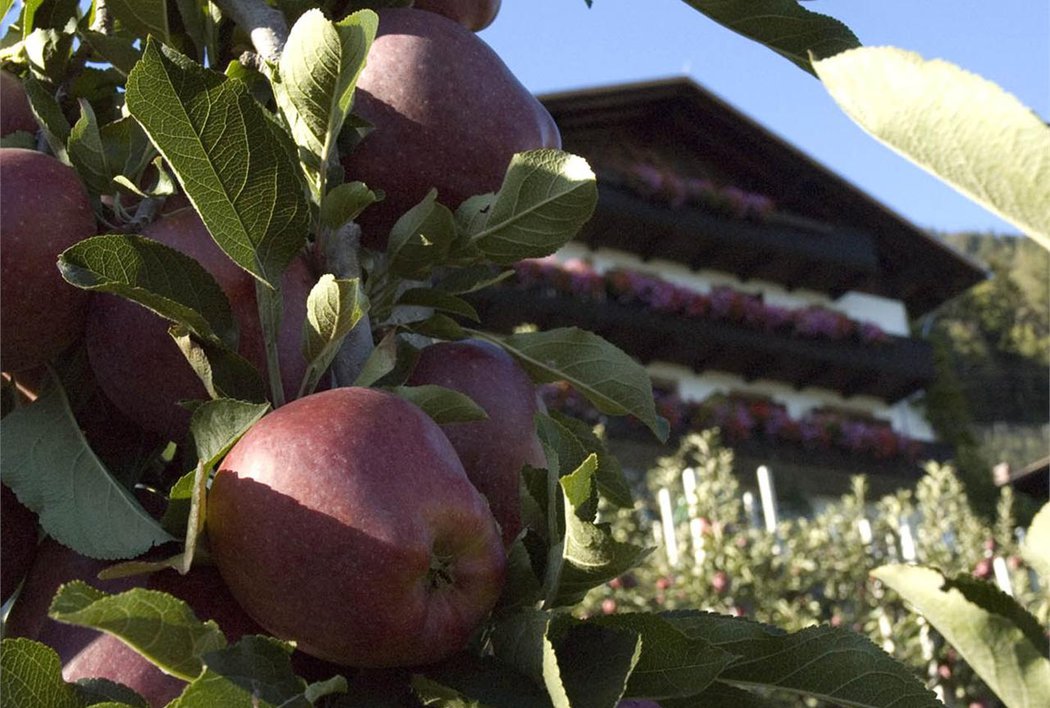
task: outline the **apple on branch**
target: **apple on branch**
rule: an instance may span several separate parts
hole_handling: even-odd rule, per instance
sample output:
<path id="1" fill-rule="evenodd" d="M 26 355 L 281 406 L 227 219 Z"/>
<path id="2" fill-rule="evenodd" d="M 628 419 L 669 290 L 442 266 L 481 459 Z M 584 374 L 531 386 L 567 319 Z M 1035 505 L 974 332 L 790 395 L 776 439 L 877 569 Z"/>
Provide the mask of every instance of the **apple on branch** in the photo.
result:
<path id="1" fill-rule="evenodd" d="M 366 247 L 384 249 L 388 233 L 396 219 L 436 188 L 440 202 L 454 209 L 466 198 L 499 190 L 511 156 L 520 151 L 561 147 L 559 130 L 544 106 L 520 83 L 489 45 L 459 23 L 430 11 L 390 8 L 379 12 L 379 29 L 355 92 L 354 113 L 375 126 L 342 161 L 347 180 L 360 180 L 385 192 L 385 200 L 366 209 L 359 218 Z"/>
<path id="2" fill-rule="evenodd" d="M 250 615 L 276 637 L 293 641 L 306 653 L 338 664 L 360 667 L 411 666 L 439 661 L 462 649 L 496 603 L 502 589 L 507 561 L 498 530 L 486 501 L 471 484 L 442 429 L 417 407 L 390 393 L 366 388 L 338 388 L 301 398 L 267 415 L 243 436 L 220 465 L 208 497 L 207 531 L 215 561 L 234 596 Z"/>
<path id="3" fill-rule="evenodd" d="M 468 396 L 484 410 L 488 417 L 481 421 L 443 424 L 442 429 L 455 449 L 470 480 L 487 499 L 500 526 L 505 545 L 509 546 L 521 530 L 520 474 L 523 466 L 545 467 L 547 463 L 542 446 L 536 433 L 534 418 L 543 408 L 533 384 L 523 369 L 501 348 L 478 339 L 456 342 L 442 342 L 424 348 L 409 380 L 411 385 L 434 384 L 455 390 Z"/>
<path id="4" fill-rule="evenodd" d="M 68 346 L 81 334 L 89 294 L 63 281 L 56 264 L 59 254 L 71 245 L 95 233 L 96 224 L 88 194 L 75 171 L 47 154 L 19 148 L 0 148 L 0 202 L 3 206 L 3 217 L 0 221 L 0 301 L 2 305 L 0 324 L 0 367 L 5 371 L 22 371 L 44 364 Z"/>
<path id="5" fill-rule="evenodd" d="M 93 300 L 88 316 L 86 335 L 89 359 L 100 387 L 118 408 L 145 428 L 174 440 L 180 440 L 188 428 L 190 413 L 178 401 L 207 398 L 204 387 L 167 332 L 170 323 L 139 305 L 113 295 L 101 294 Z M 167 214 L 144 229 L 143 234 L 196 259 L 217 281 L 229 301 L 240 332 L 239 353 L 261 371 L 266 371 L 265 346 L 260 326 L 254 278 L 228 258 L 214 242 L 196 212 L 189 207 Z M 307 366 L 300 345 L 307 298 L 316 278 L 306 258 L 301 256 L 292 261 L 284 275 L 282 287 L 284 311 L 278 345 L 282 378 L 286 398 L 295 396 Z"/>

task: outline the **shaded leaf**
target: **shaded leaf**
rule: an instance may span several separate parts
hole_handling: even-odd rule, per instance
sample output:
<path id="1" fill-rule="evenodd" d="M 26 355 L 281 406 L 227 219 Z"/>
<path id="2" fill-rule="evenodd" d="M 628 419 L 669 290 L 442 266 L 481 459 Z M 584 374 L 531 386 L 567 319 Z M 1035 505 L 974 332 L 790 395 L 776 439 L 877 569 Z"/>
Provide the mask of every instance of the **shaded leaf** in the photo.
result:
<path id="1" fill-rule="evenodd" d="M 436 422 L 440 424 L 468 422 L 488 419 L 486 412 L 468 396 L 458 391 L 437 385 L 428 384 L 413 386 L 400 386 L 392 388 L 392 392 L 414 404 L 421 409 Z"/>
<path id="2" fill-rule="evenodd" d="M 957 587 L 946 585 L 944 576 L 932 569 L 915 566 L 887 565 L 876 569 L 871 575 L 895 590 L 917 610 L 958 652 L 999 697 L 1009 706 L 1044 706 L 1050 703 L 1050 661 L 1045 656 L 1046 638 L 1034 645 L 1024 630 L 1012 620 L 1021 608 L 1007 609 L 1007 604 L 1016 602 L 1004 594 L 972 593 L 963 594 Z"/>
<path id="3" fill-rule="evenodd" d="M 252 402 L 263 402 L 267 400 L 266 389 L 257 369 L 249 362 L 236 352 L 223 346 L 215 345 L 197 340 L 181 325 L 173 325 L 169 330 L 169 335 L 173 338 L 188 362 L 202 382 L 211 399 L 227 398 Z"/>
<path id="4" fill-rule="evenodd" d="M 266 708 L 271 707 L 304 708 L 312 705 L 305 697 L 307 687 L 305 682 L 294 674 L 290 661 L 291 647 L 270 637 L 248 635 L 232 646 L 208 652 L 203 657 L 205 671 L 189 685 L 180 697 L 170 704 L 170 708 L 210 708 L 217 705 L 226 708 Z M 339 685 L 332 685 L 333 690 L 338 690 Z"/>
<path id="5" fill-rule="evenodd" d="M 194 259 L 173 248 L 139 235 L 108 234 L 82 240 L 59 255 L 58 266 L 64 279 L 73 285 L 88 290 L 113 293 L 142 305 L 162 317 L 186 327 L 200 338 L 223 343 L 232 348 L 237 344 L 237 326 L 225 294 L 212 275 Z"/>
<path id="6" fill-rule="evenodd" d="M 186 603 L 166 593 L 142 588 L 135 588 L 116 595 L 109 595 L 81 581 L 73 581 L 62 586 L 52 602 L 48 615 L 53 619 L 110 633 L 117 637 L 168 673 L 190 682 L 202 672 L 202 654 L 224 647 L 227 641 L 214 621 L 200 622 Z"/>
<path id="7" fill-rule="evenodd" d="M 47 387 L 34 403 L 19 408 L 0 420 L 0 476 L 24 505 L 38 514 L 41 527 L 56 540 L 83 555 L 99 559 L 122 559 L 139 555 L 151 547 L 174 539 L 151 517 L 130 492 L 113 478 L 92 451 L 71 411 L 64 391 L 56 378 L 51 376 Z"/>
<path id="8" fill-rule="evenodd" d="M 326 227 L 334 230 L 339 228 L 349 221 L 356 219 L 361 212 L 380 198 L 360 180 L 341 184 L 328 191 L 321 204 L 320 215 L 320 221 Z"/>
<path id="9" fill-rule="evenodd" d="M 551 622 L 545 637 L 544 678 L 549 693 L 555 700 L 555 705 L 576 708 L 604 708 L 615 705 L 624 694 L 629 678 L 639 661 L 642 650 L 642 637 L 634 630 L 573 621 L 562 615 L 561 621 Z"/>
<path id="10" fill-rule="evenodd" d="M 650 378 L 644 368 L 625 353 L 596 334 L 573 327 L 556 329 L 544 332 L 529 332 L 501 337 L 470 331 L 474 335 L 500 345 L 513 355 L 537 383 L 566 381 L 601 411 L 610 415 L 633 415 L 643 422 L 661 442 L 666 441 L 669 434 L 669 423 L 656 413 Z"/>
<path id="11" fill-rule="evenodd" d="M 472 235 L 472 243 L 490 259 L 499 264 L 508 265 L 525 258 L 543 257 L 552 254 L 574 237 L 592 215 L 597 203 L 597 187 L 594 173 L 584 158 L 560 151 L 544 149 L 515 154 L 512 159 L 501 187 L 486 214 L 484 227 Z M 460 221 L 472 224 L 467 228 L 476 228 L 475 219 L 461 216 Z"/>
<path id="12" fill-rule="evenodd" d="M 150 39 L 138 64 L 127 79 L 126 104 L 170 166 L 216 242 L 231 259 L 274 289 L 279 287 L 281 273 L 306 242 L 310 219 L 307 199 L 303 191 L 293 145 L 284 130 L 259 106 L 243 83 L 208 70 Z"/>
<path id="13" fill-rule="evenodd" d="M 627 682 L 626 695 L 656 699 L 693 696 L 706 689 L 734 660 L 734 655 L 722 649 L 695 633 L 687 634 L 660 616 L 648 613 L 626 613 L 591 618 L 586 622 L 600 626 L 635 632 L 641 639 L 641 652 Z"/>
<path id="14" fill-rule="evenodd" d="M 943 60 L 927 61 L 917 54 L 892 47 L 867 47 L 847 52 L 815 63 L 817 74 L 843 111 L 873 137 L 1036 239 L 1045 249 L 1050 249 L 1050 128 L 1037 114 L 999 86 Z"/>
<path id="15" fill-rule="evenodd" d="M 850 29 L 837 19 L 805 9 L 795 0 L 685 0 L 685 2 L 732 31 L 763 44 L 810 73 L 814 73 L 810 58 L 810 53 L 819 58 L 828 57 L 860 45 L 859 41 Z"/>
<path id="16" fill-rule="evenodd" d="M 475 309 L 470 303 L 463 299 L 437 289 L 425 288 L 412 288 L 407 290 L 400 295 L 396 304 L 400 306 L 417 306 L 426 307 L 467 318 L 476 322 L 480 319 Z"/>
<path id="17" fill-rule="evenodd" d="M 598 459 L 597 480 L 599 492 L 606 501 L 621 508 L 627 508 L 633 506 L 633 497 L 627 479 L 617 458 L 609 452 L 603 440 L 598 437 L 591 426 L 584 422 L 556 411 L 551 411 L 550 416 L 565 429 L 569 431 L 588 453 L 595 453 Z"/>
<path id="18" fill-rule="evenodd" d="M 198 458 L 206 468 L 213 468 L 251 427 L 270 411 L 269 404 L 248 402 L 229 399 L 219 399 L 206 402 L 196 408 L 191 417 L 190 428 Z"/>
<path id="19" fill-rule="evenodd" d="M 87 705 L 111 706 L 115 704 L 122 706 L 131 706 L 135 708 L 150 708 L 146 700 L 134 691 L 126 686 L 104 678 L 86 678 L 77 680 L 74 685 L 76 692 Z"/>
<path id="20" fill-rule="evenodd" d="M 164 43 L 171 43 L 170 29 L 168 19 L 167 0 L 107 0 L 106 4 L 107 8 L 120 22 L 124 28 L 144 39 L 151 34 Z"/>
<path id="21" fill-rule="evenodd" d="M 30 103 L 31 110 L 44 132 L 45 137 L 52 152 L 58 159 L 67 164 L 69 160 L 66 146 L 72 129 L 56 99 L 45 87 L 43 83 L 35 78 L 29 77 L 24 81 L 23 85 Z"/>

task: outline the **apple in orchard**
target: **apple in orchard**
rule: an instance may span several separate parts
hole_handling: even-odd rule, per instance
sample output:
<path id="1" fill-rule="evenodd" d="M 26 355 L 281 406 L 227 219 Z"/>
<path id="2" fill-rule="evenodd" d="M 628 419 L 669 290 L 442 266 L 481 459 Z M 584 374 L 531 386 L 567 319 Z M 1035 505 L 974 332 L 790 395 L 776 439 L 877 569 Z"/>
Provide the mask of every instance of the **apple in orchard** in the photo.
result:
<path id="1" fill-rule="evenodd" d="M 90 294 L 63 281 L 56 264 L 59 253 L 75 243 L 94 234 L 96 225 L 89 197 L 76 172 L 47 154 L 18 148 L 0 148 L 0 203 L 3 209 L 0 231 L 0 362 L 4 371 L 20 371 L 44 364 L 74 341 L 82 332 L 85 308 Z"/>
<path id="2" fill-rule="evenodd" d="M 358 667 L 411 666 L 439 661 L 462 649 L 494 606 L 503 587 L 507 561 L 497 527 L 486 501 L 467 478 L 451 444 L 434 421 L 415 406 L 388 392 L 349 386 L 300 398 L 267 415 L 244 435 L 219 466 L 208 499 L 207 530 L 213 556 L 234 597 L 251 616 L 276 637 L 293 641 L 307 654 L 339 664 Z"/>
<path id="3" fill-rule="evenodd" d="M 479 31 L 489 26 L 497 16 L 502 0 L 415 0 L 413 7 L 419 10 L 424 10 L 437 13 L 456 21 L 472 31 Z"/>
<path id="4" fill-rule="evenodd" d="M 117 408 L 147 429 L 177 441 L 186 433 L 190 413 L 179 405 L 177 401 L 208 398 L 204 387 L 167 332 L 170 323 L 139 305 L 112 295 L 100 294 L 92 302 L 88 317 L 86 336 L 89 358 L 100 387 Z M 195 211 L 189 207 L 167 214 L 144 229 L 142 234 L 194 258 L 213 275 L 227 296 L 240 331 L 239 352 L 262 372 L 266 370 L 265 346 L 259 323 L 254 278 L 228 258 L 215 243 Z M 298 257 L 288 266 L 283 279 L 284 312 L 278 344 L 283 385 L 287 398 L 295 395 L 308 365 L 301 352 L 301 329 L 306 313 L 306 300 L 316 278 L 306 258 Z"/>
<path id="5" fill-rule="evenodd" d="M 5 624 L 5 636 L 29 638 L 46 644 L 55 650 L 63 665 L 99 635 L 95 630 L 62 623 L 48 617 L 48 609 L 60 585 L 75 580 L 81 580 L 108 593 L 121 592 L 135 586 L 138 581 L 133 578 L 102 581 L 97 578 L 97 574 L 113 563 L 89 558 L 79 554 L 51 538 L 45 538 L 40 544 L 33 564 L 27 575 L 22 589 L 15 601 Z"/>
<path id="6" fill-rule="evenodd" d="M 187 682 L 167 674 L 115 636 L 104 633 L 93 633 L 97 635 L 63 666 L 63 679 L 71 682 L 87 678 L 103 678 L 123 684 L 143 696 L 149 705 L 159 707 L 165 706 L 185 689 Z M 244 635 L 265 633 L 237 604 L 225 586 L 217 569 L 213 566 L 197 565 L 186 575 L 181 575 L 172 570 L 165 570 L 131 579 L 144 587 L 168 593 L 186 602 L 200 621 L 214 620 L 231 643 L 237 642 Z"/>
<path id="7" fill-rule="evenodd" d="M 438 201 L 454 209 L 469 196 L 498 191 L 512 154 L 530 149 L 560 147 L 560 133 L 551 116 L 518 80 L 489 46 L 459 23 L 430 11 L 391 8 L 379 11 L 379 27 L 356 91 L 353 112 L 375 126 L 342 161 L 348 180 L 360 180 L 386 193 L 385 200 L 368 208 L 359 218 L 365 246 L 384 249 L 389 230 L 398 217 L 425 197 L 433 186 L 438 190 Z"/>
<path id="8" fill-rule="evenodd" d="M 0 135 L 4 136 L 17 131 L 23 131 L 35 134 L 39 128 L 30 106 L 27 96 L 20 80 L 14 75 L 6 71 L 0 71 Z"/>
<path id="9" fill-rule="evenodd" d="M 0 603 L 6 602 L 13 594 L 33 563 L 37 550 L 39 535 L 36 514 L 23 505 L 11 489 L 4 485 L 0 485 L 0 564 Z"/>
<path id="10" fill-rule="evenodd" d="M 505 545 L 509 546 L 521 530 L 520 475 L 523 465 L 546 468 L 546 459 L 535 429 L 534 415 L 543 410 L 535 387 L 525 372 L 505 350 L 477 339 L 457 342 L 441 342 L 423 349 L 409 381 L 410 385 L 434 384 L 455 390 L 468 396 L 488 414 L 487 420 L 445 424 L 441 426 L 457 453 L 470 480 L 487 499 L 500 526 Z"/>

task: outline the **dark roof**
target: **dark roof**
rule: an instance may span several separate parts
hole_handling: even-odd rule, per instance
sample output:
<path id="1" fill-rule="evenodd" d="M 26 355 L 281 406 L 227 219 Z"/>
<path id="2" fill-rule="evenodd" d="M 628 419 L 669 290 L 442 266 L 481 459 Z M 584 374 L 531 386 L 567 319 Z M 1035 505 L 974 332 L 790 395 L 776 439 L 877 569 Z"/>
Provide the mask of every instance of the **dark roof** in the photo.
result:
<path id="1" fill-rule="evenodd" d="M 829 280 L 819 289 L 822 277 L 841 278 L 840 261 L 791 254 L 769 273 L 746 272 L 744 277 L 770 277 L 791 287 L 804 286 L 840 295 L 844 287 L 904 301 L 912 317 L 926 313 L 987 277 L 976 263 L 959 254 L 686 77 L 545 94 L 539 97 L 560 126 L 564 147 L 600 165 L 609 154 L 631 149 L 664 157 L 685 173 L 720 179 L 739 188 L 768 196 L 801 227 L 785 230 L 783 224 L 753 227 L 752 232 L 767 231 L 765 241 L 791 239 L 809 223 L 812 232 L 829 243 L 828 251 L 852 251 L 849 261 L 857 265 L 849 274 L 849 283 Z M 707 259 L 726 249 L 706 245 L 702 251 L 691 251 L 680 237 L 672 249 L 660 248 L 657 255 L 697 267 L 701 264 L 723 269 L 737 264 Z M 604 238 L 592 229 L 581 236 L 595 247 Z M 638 209 L 653 209 L 652 203 L 637 197 Z M 749 268 L 762 259 L 751 258 Z M 601 230 L 609 234 L 607 222 Z M 602 204 L 596 219 L 601 221 Z"/>

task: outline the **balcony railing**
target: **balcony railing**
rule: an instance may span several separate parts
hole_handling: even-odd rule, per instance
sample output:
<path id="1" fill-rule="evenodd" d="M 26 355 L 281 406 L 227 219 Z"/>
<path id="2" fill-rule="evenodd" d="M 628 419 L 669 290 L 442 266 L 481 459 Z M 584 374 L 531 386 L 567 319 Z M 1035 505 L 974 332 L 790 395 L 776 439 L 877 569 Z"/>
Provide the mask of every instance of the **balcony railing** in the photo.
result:
<path id="1" fill-rule="evenodd" d="M 643 363 L 658 361 L 684 365 L 696 372 L 717 371 L 740 375 L 747 381 L 762 379 L 785 382 L 799 388 L 814 387 L 835 391 L 846 397 L 861 395 L 873 396 L 892 404 L 931 383 L 934 373 L 931 346 L 917 339 L 889 336 L 876 345 L 864 345 L 857 342 L 802 338 L 773 332 L 756 331 L 733 323 L 714 320 L 688 320 L 635 305 L 611 301 L 595 302 L 558 294 L 498 286 L 470 295 L 485 327 L 495 331 L 508 331 L 525 322 L 547 329 L 575 325 L 599 334 Z"/>

